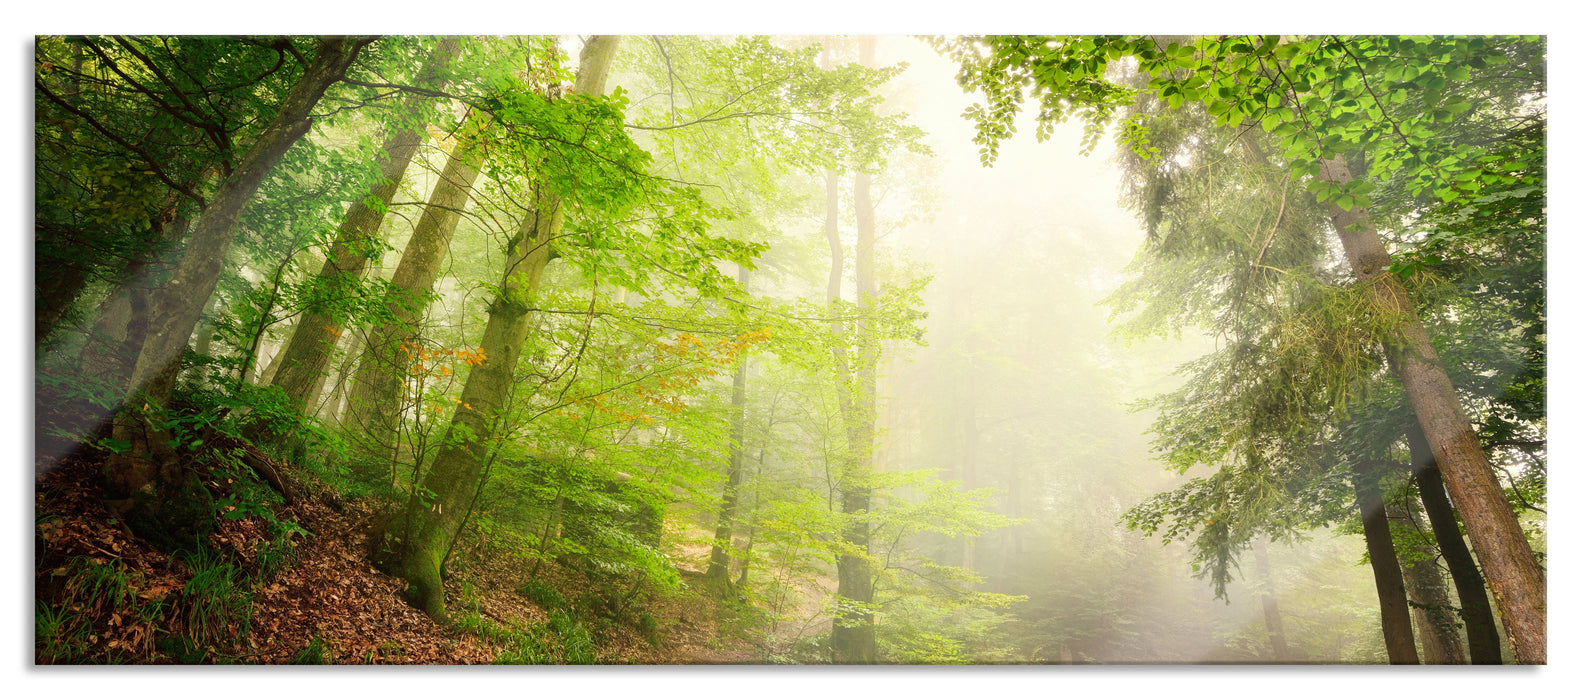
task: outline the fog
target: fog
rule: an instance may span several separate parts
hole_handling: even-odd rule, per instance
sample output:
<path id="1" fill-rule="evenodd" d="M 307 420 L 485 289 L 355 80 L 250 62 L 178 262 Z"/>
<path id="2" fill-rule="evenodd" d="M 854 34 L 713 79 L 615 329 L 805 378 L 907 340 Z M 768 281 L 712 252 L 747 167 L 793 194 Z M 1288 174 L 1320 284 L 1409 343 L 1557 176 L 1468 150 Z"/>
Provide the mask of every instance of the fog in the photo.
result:
<path id="1" fill-rule="evenodd" d="M 1532 38 L 1203 37 L 1196 48 L 1166 48 L 1148 37 L 1066 40 L 994 35 L 954 44 L 899 35 L 40 36 L 35 40 L 35 513 L 40 663 L 169 663 L 186 657 L 144 643 L 135 658 L 115 651 L 128 643 L 121 610 L 78 596 L 118 538 L 203 550 L 216 520 L 268 519 L 237 552 L 271 552 L 258 591 L 311 592 L 349 610 L 399 610 L 408 617 L 324 614 L 340 628 L 306 629 L 313 598 L 236 591 L 269 639 L 215 639 L 190 649 L 207 663 L 325 661 L 325 648 L 371 663 L 898 665 L 1545 663 L 1547 553 L 1546 40 Z M 1323 65 L 1311 79 L 1221 78 L 1226 66 L 1368 50 L 1417 143 L 1351 126 L 1383 118 L 1340 103 L 1320 127 L 1295 123 L 1320 109 L 1353 68 Z M 1110 114 L 1106 133 L 1039 121 L 1037 99 L 1022 104 L 1006 134 L 1003 85 L 1037 85 Z M 121 70 L 209 76 L 152 90 Z M 208 139 L 182 141 L 166 122 L 204 113 Z M 1148 141 L 1120 147 L 1116 124 L 1132 124 L 1169 155 L 1140 156 Z M 146 558 L 138 574 L 171 583 L 188 574 Z M 56 546 L 64 517 L 83 524 L 77 550 Z M 416 655 L 387 657 L 396 619 Z M 286 512 L 298 481 L 317 511 Z M 1481 597 L 1499 591 L 1509 638 Z M 1351 160 L 1396 163 L 1353 177 Z M 1002 131 L 981 147 L 977 118 Z"/>
<path id="2" fill-rule="evenodd" d="M 992 168 L 981 165 L 971 123 L 961 115 L 973 100 L 955 84 L 956 67 L 918 40 L 885 36 L 878 44 L 879 63 L 907 62 L 895 99 L 928 135 L 936 198 L 932 220 L 912 223 L 881 239 L 893 255 L 921 262 L 935 275 L 926 293 L 926 347 L 897 347 L 879 391 L 892 422 L 887 440 L 895 468 L 934 469 L 970 488 L 995 488 L 997 511 L 1030 521 L 984 538 L 983 556 L 964 555 L 997 589 L 1031 597 L 1018 629 L 1043 643 L 1024 640 L 1024 650 L 1055 661 L 1142 662 L 1252 661 L 1265 623 L 1258 596 L 1267 589 L 1286 617 L 1292 645 L 1310 662 L 1382 662 L 1383 649 L 1361 536 L 1314 532 L 1309 542 L 1270 546 L 1271 578 L 1263 590 L 1242 581 L 1254 572 L 1250 555 L 1224 600 L 1215 600 L 1209 582 L 1195 577 L 1188 552 L 1179 544 L 1167 546 L 1118 522 L 1125 510 L 1186 480 L 1153 459 L 1149 446 L 1152 412 L 1129 410 L 1132 403 L 1177 386 L 1176 366 L 1213 348 L 1208 333 L 1127 342 L 1115 337 L 1109 310 L 1099 304 L 1128 276 L 1124 269 L 1145 239 L 1139 223 L 1119 202 L 1121 175 L 1113 160 L 1114 136 L 1107 133 L 1090 155 L 1081 155 L 1082 125 L 1060 124 L 1045 142 L 1035 140 L 1032 115 L 1022 113 L 1016 136 L 1004 143 Z M 947 563 L 964 563 L 960 542 L 938 549 Z"/>

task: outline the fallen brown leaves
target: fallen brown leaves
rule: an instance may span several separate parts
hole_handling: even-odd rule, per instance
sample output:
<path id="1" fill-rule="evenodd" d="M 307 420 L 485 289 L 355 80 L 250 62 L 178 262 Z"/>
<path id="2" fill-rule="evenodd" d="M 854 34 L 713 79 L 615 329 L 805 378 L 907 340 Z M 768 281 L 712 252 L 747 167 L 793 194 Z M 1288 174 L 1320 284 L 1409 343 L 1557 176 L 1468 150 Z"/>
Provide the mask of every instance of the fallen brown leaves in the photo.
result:
<path id="1" fill-rule="evenodd" d="M 245 639 L 210 651 L 206 660 L 253 664 L 288 664 L 317 638 L 324 649 L 324 662 L 339 664 L 491 664 L 501 650 L 476 636 L 442 626 L 401 599 L 402 581 L 375 570 L 365 557 L 373 514 L 367 503 L 349 503 L 337 511 L 320 498 L 301 498 L 289 514 L 312 535 L 298 540 L 296 564 L 254 585 L 251 632 Z M 128 572 L 133 600 L 91 611 L 90 652 L 76 662 L 174 663 L 178 660 L 154 646 L 159 633 L 181 633 L 178 608 L 187 567 L 136 538 L 114 519 L 96 494 L 99 459 L 81 454 L 38 466 L 35 491 L 37 601 L 54 605 L 68 600 L 68 564 L 80 557 Z M 662 621 L 663 644 L 655 648 L 633 630 L 609 625 L 598 635 L 600 663 L 667 664 L 751 662 L 745 649 L 716 651 L 712 602 L 700 596 L 684 595 L 655 602 L 650 612 Z M 545 622 L 546 612 L 513 591 L 530 576 L 531 564 L 516 552 L 474 543 L 460 550 L 456 575 L 445 585 L 452 609 L 458 609 L 468 591 L 482 614 L 502 625 Z M 251 572 L 258 572 L 257 547 L 269 539 L 269 523 L 257 516 L 239 519 L 218 518 L 209 543 Z M 547 561 L 537 574 L 573 599 L 593 588 L 591 583 Z M 155 601 L 164 601 L 164 618 L 143 620 L 135 613 Z"/>

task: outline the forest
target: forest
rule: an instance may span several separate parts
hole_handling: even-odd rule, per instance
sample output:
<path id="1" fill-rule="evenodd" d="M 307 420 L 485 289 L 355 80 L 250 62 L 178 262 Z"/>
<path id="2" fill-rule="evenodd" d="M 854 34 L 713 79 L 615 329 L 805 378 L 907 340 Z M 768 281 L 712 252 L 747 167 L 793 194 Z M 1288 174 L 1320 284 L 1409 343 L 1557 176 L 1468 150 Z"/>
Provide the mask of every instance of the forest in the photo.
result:
<path id="1" fill-rule="evenodd" d="M 634 35 L 33 36 L 32 665 L 1547 665 L 1547 39 L 1541 36 L 1267 35 Z"/>

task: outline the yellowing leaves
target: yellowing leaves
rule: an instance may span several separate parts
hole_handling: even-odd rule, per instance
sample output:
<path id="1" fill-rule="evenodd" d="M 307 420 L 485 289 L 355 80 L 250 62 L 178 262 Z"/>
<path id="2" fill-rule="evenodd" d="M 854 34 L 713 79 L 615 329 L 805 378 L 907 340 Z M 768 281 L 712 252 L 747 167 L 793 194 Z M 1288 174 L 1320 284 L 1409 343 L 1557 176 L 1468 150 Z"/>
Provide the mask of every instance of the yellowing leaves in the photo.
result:
<path id="1" fill-rule="evenodd" d="M 416 407 L 422 413 L 439 415 L 448 404 L 443 401 L 443 395 L 456 387 L 457 367 L 461 362 L 473 367 L 481 364 L 488 358 L 482 348 L 430 348 L 417 341 L 403 341 L 400 346 L 407 359 L 407 381 L 403 383 L 406 406 Z M 453 402 L 471 411 L 472 405 L 453 398 Z M 439 399 L 432 399 L 438 393 Z M 426 395 L 431 400 L 423 400 Z"/>

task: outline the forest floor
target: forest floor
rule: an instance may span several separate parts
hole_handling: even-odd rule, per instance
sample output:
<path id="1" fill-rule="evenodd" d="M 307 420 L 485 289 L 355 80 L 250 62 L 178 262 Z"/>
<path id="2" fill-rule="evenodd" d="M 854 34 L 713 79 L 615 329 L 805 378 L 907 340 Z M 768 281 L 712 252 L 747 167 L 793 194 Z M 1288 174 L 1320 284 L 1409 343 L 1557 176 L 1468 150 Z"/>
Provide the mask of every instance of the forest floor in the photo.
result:
<path id="1" fill-rule="evenodd" d="M 298 540 L 294 563 L 251 584 L 251 616 L 208 627 L 183 592 L 192 580 L 191 566 L 136 537 L 116 520 L 96 492 L 103 454 L 84 450 L 60 460 L 41 458 L 35 465 L 35 660 L 39 663 L 191 663 L 274 664 L 299 663 L 310 645 L 321 662 L 339 664 L 492 664 L 503 647 L 478 635 L 436 622 L 401 598 L 402 582 L 375 569 L 367 558 L 375 508 L 367 502 L 346 501 L 324 488 L 299 499 L 288 515 L 311 534 Z M 599 664 L 754 664 L 754 650 L 739 640 L 722 639 L 716 603 L 695 585 L 681 594 L 651 601 L 644 610 L 659 622 L 657 634 L 647 639 L 629 626 L 598 624 L 592 632 Z M 530 564 L 502 547 L 479 546 L 458 553 L 457 571 L 447 582 L 447 606 L 453 615 L 468 609 L 500 625 L 527 625 L 548 620 L 547 610 L 513 591 L 527 580 Z M 220 518 L 207 544 L 255 572 L 258 547 L 269 540 L 268 522 L 255 515 L 235 520 Z M 537 577 L 573 600 L 591 584 L 552 562 L 544 562 Z M 82 572 L 89 562 L 102 571 L 116 572 L 127 593 L 119 597 L 94 596 Z M 208 641 L 199 648 L 171 649 L 172 633 Z M 682 569 L 683 579 L 694 585 L 702 574 Z"/>

